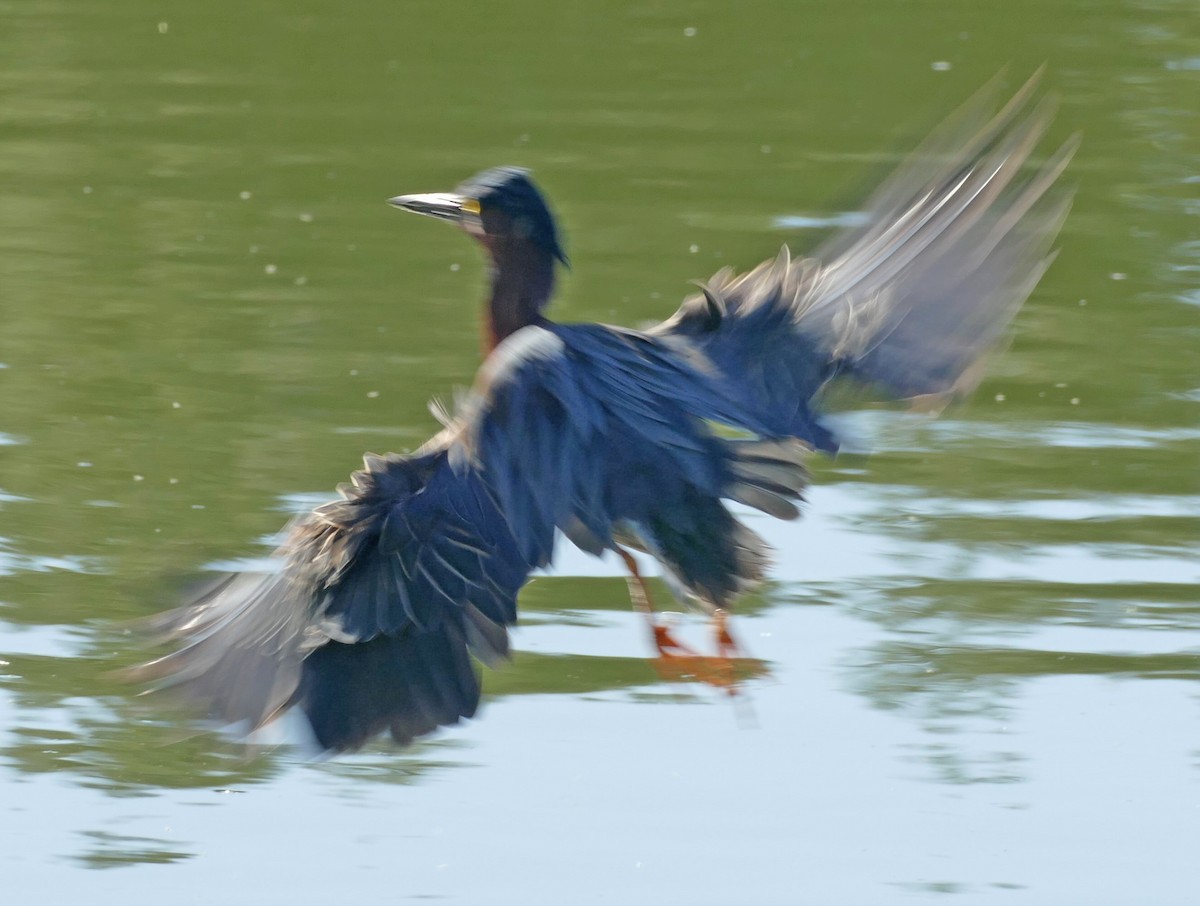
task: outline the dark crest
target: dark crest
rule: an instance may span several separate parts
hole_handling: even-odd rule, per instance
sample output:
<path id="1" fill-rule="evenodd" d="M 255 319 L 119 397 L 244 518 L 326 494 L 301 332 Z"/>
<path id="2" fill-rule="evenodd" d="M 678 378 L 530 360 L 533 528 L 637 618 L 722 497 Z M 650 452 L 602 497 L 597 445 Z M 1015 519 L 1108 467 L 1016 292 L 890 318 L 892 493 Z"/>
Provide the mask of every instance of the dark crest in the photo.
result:
<path id="1" fill-rule="evenodd" d="M 507 222 L 507 229 L 517 233 L 538 245 L 566 264 L 567 258 L 560 241 L 555 221 L 543 196 L 529 178 L 529 171 L 518 167 L 504 166 L 482 171 L 461 184 L 456 190 L 458 194 L 478 200 L 486 229 L 492 214 L 502 215 Z"/>

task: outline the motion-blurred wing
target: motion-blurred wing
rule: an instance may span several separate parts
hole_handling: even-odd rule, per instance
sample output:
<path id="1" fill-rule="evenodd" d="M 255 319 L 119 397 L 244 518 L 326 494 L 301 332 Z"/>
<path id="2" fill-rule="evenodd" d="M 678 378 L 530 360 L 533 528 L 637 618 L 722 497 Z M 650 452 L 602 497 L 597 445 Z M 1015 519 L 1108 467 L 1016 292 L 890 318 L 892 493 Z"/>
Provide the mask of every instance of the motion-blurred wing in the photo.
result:
<path id="1" fill-rule="evenodd" d="M 993 92 L 988 88 L 939 129 L 913 157 L 884 183 L 867 205 L 867 224 L 834 238 L 814 253 L 821 263 L 812 283 L 808 308 L 801 313 L 801 330 L 833 342 L 830 350 L 859 376 L 903 397 L 972 390 L 982 374 L 971 366 L 999 339 L 1052 260 L 1051 246 L 1069 209 L 1070 193 L 1050 193 L 1078 144 L 1074 138 L 1038 166 L 1027 166 L 1054 115 L 1054 103 L 1046 98 L 1029 109 L 1036 82 L 1032 79 L 991 121 L 978 128 Z"/>
<path id="2" fill-rule="evenodd" d="M 992 89 L 986 89 L 946 123 L 868 201 L 865 223 L 835 236 L 808 259 L 793 261 L 787 251 L 742 276 L 725 269 L 706 284 L 704 296 L 691 297 L 656 333 L 688 338 L 712 360 L 746 402 L 779 433 L 805 437 L 821 448 L 835 449 L 836 443 L 820 425 L 808 401 L 833 377 L 848 373 L 894 397 L 965 393 L 982 375 L 978 363 L 998 340 L 1053 258 L 1051 246 L 1069 207 L 1070 193 L 1050 191 L 1074 152 L 1074 139 L 1037 166 L 1029 161 L 1053 116 L 1050 101 L 1031 104 L 1036 77 L 993 117 Z"/>
<path id="3" fill-rule="evenodd" d="M 516 595 L 531 570 L 489 491 L 474 471 L 452 469 L 445 446 L 435 441 L 428 451 L 412 456 L 369 456 L 350 484 L 339 489 L 342 497 L 294 523 L 279 553 L 285 566 L 273 576 L 239 575 L 226 578 L 189 605 L 158 619 L 158 629 L 181 646 L 174 652 L 138 670 L 141 678 L 161 679 L 206 704 L 213 717 L 257 727 L 291 704 L 303 708 L 322 747 L 353 748 L 386 729 L 401 743 L 474 712 L 480 696 L 479 681 L 467 651 L 490 663 L 507 654 L 507 627 L 516 620 Z"/>

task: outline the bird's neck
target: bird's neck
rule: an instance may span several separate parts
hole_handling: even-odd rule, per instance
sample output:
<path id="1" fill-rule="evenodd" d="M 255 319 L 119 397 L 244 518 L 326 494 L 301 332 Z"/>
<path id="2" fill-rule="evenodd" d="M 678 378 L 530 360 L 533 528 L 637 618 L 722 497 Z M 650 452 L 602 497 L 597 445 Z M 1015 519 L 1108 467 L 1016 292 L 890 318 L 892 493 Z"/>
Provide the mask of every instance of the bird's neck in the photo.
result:
<path id="1" fill-rule="evenodd" d="M 552 255 L 526 240 L 511 239 L 489 244 L 492 261 L 490 296 L 484 324 L 483 346 L 485 355 L 512 333 L 542 320 L 541 313 L 553 293 L 555 277 L 555 261 Z"/>

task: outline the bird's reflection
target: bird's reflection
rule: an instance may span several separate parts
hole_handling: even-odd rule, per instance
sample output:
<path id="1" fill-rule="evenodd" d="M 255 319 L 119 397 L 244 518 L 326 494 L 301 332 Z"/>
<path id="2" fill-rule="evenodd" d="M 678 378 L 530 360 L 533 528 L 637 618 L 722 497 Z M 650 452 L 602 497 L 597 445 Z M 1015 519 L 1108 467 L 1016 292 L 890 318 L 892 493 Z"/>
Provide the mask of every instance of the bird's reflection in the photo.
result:
<path id="1" fill-rule="evenodd" d="M 0 688 L 14 699 L 9 741 L 0 751 L 10 767 L 23 774 L 63 774 L 115 797 L 150 795 L 164 789 L 238 789 L 270 781 L 296 763 L 342 778 L 393 784 L 417 784 L 429 776 L 472 765 L 470 728 L 401 748 L 383 739 L 337 761 L 315 760 L 305 738 L 288 727 L 244 741 L 238 734 L 197 729 L 186 708 L 174 713 L 167 695 L 139 696 L 112 671 L 114 657 L 131 662 L 141 655 L 137 638 L 99 629 L 82 650 L 58 655 L 11 655 Z M 630 611 L 621 579 L 555 577 L 536 580 L 525 593 L 523 624 L 510 663 L 486 674 L 484 715 L 509 697 L 529 695 L 569 695 L 581 697 L 615 693 L 631 704 L 718 702 L 735 693 L 754 694 L 744 685 L 765 672 L 768 665 L 754 658 L 682 657 L 666 663 L 655 658 L 651 644 L 630 650 L 628 623 L 637 618 Z M 770 605 L 770 595 L 756 594 L 747 598 L 742 612 L 757 613 Z M 703 631 L 704 623 L 697 615 L 685 629 L 692 634 Z M 615 655 L 604 648 L 610 639 L 624 652 Z"/>

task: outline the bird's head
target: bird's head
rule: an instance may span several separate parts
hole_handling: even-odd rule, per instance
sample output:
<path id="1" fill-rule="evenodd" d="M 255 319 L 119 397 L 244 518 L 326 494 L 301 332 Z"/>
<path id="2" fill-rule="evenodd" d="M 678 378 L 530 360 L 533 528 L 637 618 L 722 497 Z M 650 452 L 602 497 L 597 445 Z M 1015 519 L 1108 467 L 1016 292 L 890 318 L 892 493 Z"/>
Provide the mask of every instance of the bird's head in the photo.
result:
<path id="1" fill-rule="evenodd" d="M 458 186 L 453 192 L 405 195 L 390 199 L 389 203 L 403 209 L 454 223 L 475 237 L 492 250 L 505 241 L 522 241 L 530 243 L 564 264 L 568 261 L 561 246 L 555 221 L 542 195 L 530 179 L 527 171 L 516 167 L 497 167 L 480 172 Z"/>

